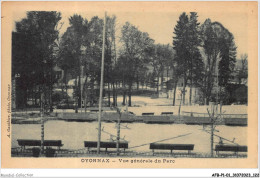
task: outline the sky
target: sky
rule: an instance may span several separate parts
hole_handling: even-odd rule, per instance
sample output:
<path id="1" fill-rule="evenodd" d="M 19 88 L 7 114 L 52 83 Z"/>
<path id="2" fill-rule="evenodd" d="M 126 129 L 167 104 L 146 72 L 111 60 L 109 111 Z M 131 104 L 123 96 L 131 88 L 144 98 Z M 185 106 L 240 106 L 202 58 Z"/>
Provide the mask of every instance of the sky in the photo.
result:
<path id="1" fill-rule="evenodd" d="M 166 44 L 172 44 L 173 34 L 174 28 L 178 21 L 179 17 L 182 12 L 164 12 L 166 13 L 158 12 L 108 12 L 107 16 L 116 15 L 117 17 L 117 31 L 116 35 L 119 39 L 120 33 L 120 29 L 125 23 L 127 21 L 136 26 L 140 31 L 144 32 L 148 32 L 151 38 L 155 40 L 155 43 Z M 201 24 L 208 18 L 210 18 L 212 22 L 218 21 L 234 35 L 234 39 L 237 47 L 237 57 L 239 58 L 241 54 L 247 53 L 248 39 L 247 18 L 248 18 L 246 13 L 236 12 L 231 13 L 229 12 L 224 13 L 208 12 L 198 12 L 198 20 Z M 65 12 L 61 11 L 62 18 L 60 22 L 64 23 L 60 31 L 60 35 L 64 33 L 69 25 L 68 18 L 76 13 L 89 20 L 94 16 L 98 16 L 100 18 L 104 18 L 104 13 L 100 12 L 94 13 L 96 12 L 85 13 L 87 12 Z M 15 22 L 20 20 L 26 17 L 26 12 L 16 12 L 13 16 L 13 30 L 15 30 Z"/>

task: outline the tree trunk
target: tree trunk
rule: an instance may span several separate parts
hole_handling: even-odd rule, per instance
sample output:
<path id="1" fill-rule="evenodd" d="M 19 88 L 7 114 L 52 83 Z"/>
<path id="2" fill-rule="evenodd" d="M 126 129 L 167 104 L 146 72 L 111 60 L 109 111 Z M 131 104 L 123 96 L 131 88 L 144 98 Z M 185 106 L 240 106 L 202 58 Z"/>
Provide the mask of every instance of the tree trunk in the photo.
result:
<path id="1" fill-rule="evenodd" d="M 76 76 L 75 83 L 75 91 L 76 89 L 75 98 L 76 96 L 75 101 L 75 113 L 78 113 L 78 95 L 77 91 L 78 93 L 77 89 L 78 85 L 77 86 L 78 83 L 77 78 Z"/>
<path id="2" fill-rule="evenodd" d="M 163 89 L 163 69 L 161 72 L 161 92 Z"/>
<path id="3" fill-rule="evenodd" d="M 24 92 L 23 107 L 26 108 L 27 108 L 28 94 L 27 87 L 26 90 Z"/>
<path id="4" fill-rule="evenodd" d="M 110 95 L 110 83 L 108 81 L 108 106 L 110 107 L 111 106 Z"/>
<path id="5" fill-rule="evenodd" d="M 158 95 L 159 93 L 159 74 L 157 77 L 157 90 L 156 91 Z"/>
<path id="6" fill-rule="evenodd" d="M 124 71 L 123 72 L 123 79 L 122 83 L 123 87 L 122 85 L 123 91 L 123 103 L 121 104 L 125 105 L 126 104 L 125 100 L 126 96 L 126 89 L 125 84 Z"/>
<path id="7" fill-rule="evenodd" d="M 113 106 L 116 106 L 116 102 L 114 101 L 116 100 L 115 96 L 116 98 L 115 93 L 115 85 L 114 80 L 112 84 L 113 96 Z"/>
<path id="8" fill-rule="evenodd" d="M 192 104 L 192 91 L 193 83 L 192 85 L 192 80 L 191 78 L 190 90 L 189 103 L 191 106 Z"/>
<path id="9" fill-rule="evenodd" d="M 117 106 L 117 88 L 115 91 L 115 106 Z"/>
<path id="10" fill-rule="evenodd" d="M 40 86 L 38 92 L 39 90 L 39 101 L 40 107 L 41 109 L 39 110 L 42 110 L 42 99 L 43 101 L 42 94 L 42 88 Z M 41 112 L 42 112 L 43 111 L 41 111 Z"/>
<path id="11" fill-rule="evenodd" d="M 181 117 L 180 118 L 181 108 L 182 100 L 182 96 L 184 92 L 181 92 L 181 97 L 179 98 L 181 98 L 179 106 L 178 115 L 179 120 Z"/>
<path id="12" fill-rule="evenodd" d="M 96 94 L 94 90 L 94 79 L 92 76 L 90 83 L 91 87 L 90 91 L 91 89 L 90 94 L 90 106 L 92 107 L 94 103 L 94 100 L 96 96 Z"/>
<path id="13" fill-rule="evenodd" d="M 50 84 L 49 91 L 50 89 L 49 93 L 50 91 L 49 96 L 49 103 L 50 107 L 49 105 L 50 111 L 51 112 L 53 112 L 53 108 L 52 97 L 53 83 L 53 70 L 51 66 L 50 71 L 51 75 L 50 78 L 51 76 L 50 80 Z"/>
<path id="14" fill-rule="evenodd" d="M 79 67 L 79 75 L 78 88 L 78 108 L 82 109 L 81 108 L 81 101 L 82 103 L 81 94 L 81 67 Z"/>
<path id="15" fill-rule="evenodd" d="M 65 84 L 66 98 L 66 102 L 68 107 L 69 107 L 68 94 L 68 88 L 67 84 Z"/>
<path id="16" fill-rule="evenodd" d="M 182 93 L 183 99 L 182 98 L 183 102 L 183 105 L 185 105 L 185 92 L 186 94 L 185 90 L 187 81 L 186 78 L 186 76 L 184 76 L 183 87 Z"/>
<path id="17" fill-rule="evenodd" d="M 64 69 L 64 79 L 63 80 L 65 88 L 66 96 L 66 101 L 68 108 L 69 106 L 68 96 L 68 92 L 67 79 L 67 69 Z"/>
<path id="18" fill-rule="evenodd" d="M 41 118 L 41 146 L 40 151 L 42 152 L 40 152 L 43 156 L 44 152 L 44 117 L 43 119 L 44 114 L 43 105 L 45 104 L 41 103 L 41 110 L 40 114 Z M 41 98 L 41 101 L 43 101 L 43 93 L 41 93 L 41 97 L 40 95 Z"/>
<path id="19" fill-rule="evenodd" d="M 204 104 L 208 105 L 210 100 L 212 88 L 212 84 L 213 78 L 210 72 L 208 75 L 206 86 L 207 86 L 206 91 L 206 98 L 205 102 L 207 102 Z"/>
<path id="20" fill-rule="evenodd" d="M 123 101 L 122 105 L 123 105 L 127 104 L 125 103 L 126 97 L 126 93 L 124 89 L 123 94 Z"/>
<path id="21" fill-rule="evenodd" d="M 86 107 L 87 103 L 87 91 L 88 85 L 87 87 L 88 84 L 87 79 L 88 81 L 88 76 L 86 75 L 83 87 L 83 91 L 81 92 L 85 95 L 83 95 L 84 99 L 83 97 L 84 103 L 84 110 L 86 114 L 86 109 L 87 105 Z"/>
<path id="22" fill-rule="evenodd" d="M 115 83 L 114 81 L 112 86 L 113 88 L 113 106 L 117 106 L 117 102 L 116 89 Z"/>
<path id="23" fill-rule="evenodd" d="M 131 106 L 131 94 L 132 90 L 131 92 L 132 88 L 132 84 L 129 85 L 128 97 L 129 95 L 128 106 Z"/>
<path id="24" fill-rule="evenodd" d="M 131 91 L 130 90 L 128 95 L 129 97 L 128 106 L 131 106 Z"/>
<path id="25" fill-rule="evenodd" d="M 48 112 L 47 111 L 47 107 L 46 107 L 48 102 L 47 98 L 48 100 L 47 96 L 48 97 L 47 93 L 48 95 L 47 91 L 46 87 L 47 88 L 46 84 L 44 84 L 44 113 Z"/>
<path id="26" fill-rule="evenodd" d="M 209 105 L 210 97 L 210 92 L 207 93 L 206 101 L 206 105 Z"/>
<path id="27" fill-rule="evenodd" d="M 168 73 L 168 66 L 167 68 L 167 74 L 166 81 L 167 79 L 166 84 L 166 88 L 167 96 L 167 100 L 169 97 L 169 93 L 168 88 L 169 84 Z"/>
<path id="28" fill-rule="evenodd" d="M 35 106 L 35 92 L 34 85 L 32 85 L 32 101 L 34 108 Z"/>
<path id="29" fill-rule="evenodd" d="M 127 103 L 125 102 L 126 96 L 126 88 L 124 78 L 124 72 L 123 75 L 123 84 L 122 82 L 123 88 L 122 86 L 123 90 L 123 103 L 121 104 L 125 105 Z"/>
<path id="30" fill-rule="evenodd" d="M 36 85 L 35 87 L 35 94 L 34 92 L 35 98 L 34 96 L 35 101 L 35 105 L 37 105 L 38 107 L 37 98 L 39 90 L 38 92 L 37 87 Z"/>
<path id="31" fill-rule="evenodd" d="M 53 108 L 52 95 L 52 89 L 53 87 L 51 83 L 50 90 L 50 96 L 49 100 L 50 106 L 50 112 L 53 112 Z"/>
<path id="32" fill-rule="evenodd" d="M 87 86 L 84 91 L 84 110 L 86 114 L 86 112 L 87 108 L 86 110 L 87 106 Z"/>
<path id="33" fill-rule="evenodd" d="M 193 66 L 193 58 L 191 58 L 191 62 L 190 75 L 190 94 L 189 101 L 189 105 L 192 105 L 192 94 L 193 80 L 193 70 L 192 72 Z"/>
<path id="34" fill-rule="evenodd" d="M 173 101 L 173 106 L 175 106 L 176 93 L 177 85 L 178 80 L 177 79 L 174 83 L 174 88 Z"/>

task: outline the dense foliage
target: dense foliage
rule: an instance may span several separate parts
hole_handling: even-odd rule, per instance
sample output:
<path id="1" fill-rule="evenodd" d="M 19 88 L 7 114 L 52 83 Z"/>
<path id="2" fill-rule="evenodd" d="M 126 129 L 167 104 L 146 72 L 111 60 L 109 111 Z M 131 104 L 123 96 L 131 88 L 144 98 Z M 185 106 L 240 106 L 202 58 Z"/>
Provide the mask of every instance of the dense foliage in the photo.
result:
<path id="1" fill-rule="evenodd" d="M 108 97 L 108 105 L 117 106 L 117 94 L 123 95 L 122 105 L 126 104 L 126 97 L 128 96 L 128 103 L 131 107 L 131 95 L 139 90 L 140 86 L 154 88 L 157 95 L 166 85 L 166 90 L 174 90 L 173 101 L 174 106 L 177 85 L 182 87 L 181 97 L 183 105 L 185 103 L 186 86 L 190 88 L 189 104 L 192 104 L 192 88 L 199 88 L 203 94 L 201 98 L 206 105 L 211 101 L 229 100 L 220 97 L 222 91 L 230 92 L 230 83 L 234 76 L 236 60 L 236 47 L 233 35 L 220 22 L 212 22 L 209 18 L 200 26 L 197 13 L 191 11 L 190 15 L 182 12 L 173 31 L 173 41 L 172 46 L 168 44 L 156 44 L 150 37 L 148 33 L 140 31 L 137 27 L 127 21 L 121 28 L 119 40 L 116 40 L 117 22 L 116 16 L 106 16 L 105 47 L 105 73 L 104 77 L 105 93 Z M 52 99 L 59 101 L 64 97 L 69 102 L 68 93 L 68 81 L 74 78 L 74 95 L 76 106 L 80 108 L 82 99 L 85 106 L 94 106 L 98 99 L 97 90 L 99 90 L 102 49 L 104 20 L 96 16 L 88 20 L 77 14 L 69 17 L 69 25 L 64 34 L 59 34 L 59 22 L 61 18 L 61 14 L 57 12 L 37 12 L 27 12 L 27 17 L 16 23 L 16 30 L 12 36 L 12 77 L 16 79 L 17 91 L 19 96 L 17 100 L 17 107 L 26 107 L 29 100 L 33 100 L 34 105 L 40 105 L 44 99 L 44 104 L 49 106 L 50 112 L 52 107 Z M 58 82 L 53 75 L 53 69 L 57 65 L 64 73 L 61 83 L 62 94 L 53 95 L 53 85 Z M 247 58 L 245 54 L 241 69 L 237 69 L 240 85 L 247 77 Z M 216 94 L 214 87 L 219 87 L 220 94 Z M 112 91 L 112 101 L 109 99 Z"/>

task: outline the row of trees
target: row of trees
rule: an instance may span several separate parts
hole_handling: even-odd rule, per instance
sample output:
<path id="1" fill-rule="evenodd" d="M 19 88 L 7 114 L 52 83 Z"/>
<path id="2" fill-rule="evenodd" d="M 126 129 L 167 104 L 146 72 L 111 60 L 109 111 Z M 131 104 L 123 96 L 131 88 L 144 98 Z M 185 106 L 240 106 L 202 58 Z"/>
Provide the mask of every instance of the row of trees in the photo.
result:
<path id="1" fill-rule="evenodd" d="M 175 74 L 176 81 L 181 78 L 183 79 L 183 102 L 185 102 L 185 88 L 188 81 L 190 86 L 190 94 L 189 101 L 191 104 L 192 92 L 192 88 L 195 86 L 201 89 L 205 104 L 207 104 L 214 99 L 212 98 L 212 92 L 214 85 L 217 87 L 226 87 L 232 76 L 232 72 L 235 66 L 236 58 L 236 48 L 233 35 L 222 25 L 217 22 L 212 22 L 208 18 L 201 26 L 197 19 L 198 18 L 197 13 L 191 11 L 190 15 L 183 13 L 181 14 L 177 23 L 174 29 L 173 45 L 176 55 L 173 60 L 175 67 Z M 219 102 L 219 96 L 214 100 Z"/>
<path id="2" fill-rule="evenodd" d="M 134 83 L 139 90 L 139 85 L 146 85 L 155 86 L 159 93 L 159 79 L 161 79 L 161 89 L 163 85 L 164 72 L 172 71 L 170 76 L 174 92 L 173 105 L 175 105 L 175 98 L 178 82 L 183 81 L 182 98 L 185 103 L 185 89 L 189 84 L 190 88 L 189 102 L 191 103 L 192 97 L 192 88 L 196 87 L 201 89 L 205 104 L 212 100 L 212 91 L 215 83 L 224 88 L 228 83 L 235 65 L 236 59 L 236 49 L 233 36 L 224 26 L 217 22 L 212 22 L 208 18 L 201 26 L 197 19 L 198 15 L 194 11 L 189 14 L 182 13 L 174 29 L 173 46 L 160 44 L 155 44 L 154 40 L 150 38 L 148 33 L 142 32 L 135 26 L 127 22 L 122 26 L 121 30 L 120 41 L 116 40 L 116 33 L 117 25 L 116 16 L 110 16 L 106 17 L 105 51 L 105 75 L 104 82 L 108 89 L 107 93 L 108 97 L 108 104 L 116 106 L 118 92 L 120 91 L 123 96 L 122 104 L 126 104 L 126 97 L 128 96 L 128 105 L 131 105 L 131 99 Z M 28 93 L 44 93 L 44 100 L 52 109 L 52 99 L 53 85 L 55 82 L 53 75 L 53 66 L 58 65 L 64 72 L 62 89 L 67 91 L 68 87 L 68 80 L 72 78 L 75 79 L 75 91 L 74 95 L 78 102 L 78 107 L 84 99 L 85 104 L 94 105 L 97 100 L 96 95 L 96 89 L 100 79 L 100 72 L 102 48 L 102 32 L 104 21 L 96 16 L 88 20 L 79 15 L 74 15 L 69 18 L 69 26 L 66 31 L 61 37 L 58 30 L 63 26 L 60 22 L 61 14 L 57 12 L 28 12 L 27 17 L 21 21 L 16 23 L 16 32 L 13 33 L 12 64 L 12 70 L 13 78 L 19 74 L 18 84 L 23 92 L 24 98 L 20 100 L 24 106 L 28 97 Z M 43 99 L 39 95 L 33 97 Z M 110 99 L 112 93 L 112 102 Z"/>
<path id="3" fill-rule="evenodd" d="M 12 37 L 12 79 L 17 78 L 16 82 L 17 92 L 16 97 L 17 95 L 16 105 L 19 107 L 26 107 L 27 102 L 28 98 L 34 98 L 33 103 L 38 102 L 35 100 L 39 99 L 41 104 L 44 99 L 44 103 L 49 106 L 49 109 L 52 110 L 52 88 L 55 81 L 53 75 L 53 67 L 56 62 L 57 56 L 57 51 L 54 51 L 57 47 L 56 41 L 59 35 L 59 23 L 58 23 L 61 19 L 61 14 L 57 12 L 28 12 L 26 18 L 16 23 L 16 32 L 13 32 Z M 41 94 L 44 94 L 45 97 L 42 97 Z"/>

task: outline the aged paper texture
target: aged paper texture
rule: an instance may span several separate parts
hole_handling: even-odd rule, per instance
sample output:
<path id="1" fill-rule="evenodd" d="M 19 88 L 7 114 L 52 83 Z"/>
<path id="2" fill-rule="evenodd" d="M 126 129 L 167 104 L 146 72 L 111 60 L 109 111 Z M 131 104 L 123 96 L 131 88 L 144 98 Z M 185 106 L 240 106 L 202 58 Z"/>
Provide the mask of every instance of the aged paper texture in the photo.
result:
<path id="1" fill-rule="evenodd" d="M 1 155 L 3 168 L 257 168 L 258 156 L 258 60 L 258 6 L 257 2 L 228 2 L 223 2 L 2 2 L 2 57 L 2 90 L 1 97 L 2 103 L 1 136 L 2 150 Z M 84 24 L 96 23 L 104 24 L 91 18 L 95 16 L 102 20 L 106 11 L 108 17 L 115 15 L 117 20 L 113 42 L 110 49 L 118 56 L 124 56 L 122 51 L 127 48 L 126 42 L 121 36 L 121 30 L 127 21 L 140 31 L 142 35 L 133 38 L 143 44 L 135 43 L 131 53 L 142 51 L 133 58 L 148 59 L 158 59 L 150 56 L 161 49 L 172 50 L 176 40 L 176 25 L 184 11 L 192 24 L 192 12 L 196 12 L 201 29 L 207 18 L 211 20 L 213 30 L 219 31 L 225 35 L 212 37 L 213 41 L 230 35 L 230 41 L 219 47 L 220 53 L 215 55 L 222 59 L 226 58 L 222 49 L 226 45 L 231 45 L 234 39 L 236 49 L 228 48 L 228 60 L 232 54 L 232 50 L 236 50 L 236 60 L 246 54 L 248 61 L 246 84 L 243 84 L 244 79 L 231 86 L 245 86 L 247 91 L 246 103 L 230 102 L 223 107 L 227 115 L 246 115 L 247 123 L 241 127 L 240 123 L 229 126 L 224 118 L 219 125 L 214 126 L 207 123 L 195 123 L 188 124 L 183 115 L 177 118 L 180 101 L 176 98 L 176 106 L 172 106 L 172 96 L 168 89 L 168 83 L 163 86 L 160 75 L 152 80 L 158 83 L 153 86 L 150 82 L 148 87 L 152 91 L 145 96 L 139 97 L 137 90 L 147 89 L 147 84 L 139 84 L 138 76 L 142 71 L 135 75 L 128 74 L 138 80 L 137 84 L 128 83 L 136 93 L 132 95 L 132 107 L 120 106 L 123 96 L 118 93 L 118 110 L 113 110 L 114 113 L 120 112 L 120 116 L 124 116 L 121 111 L 126 109 L 136 121 L 122 120 L 120 133 L 117 129 L 117 120 L 106 122 L 102 120 L 101 133 L 101 141 L 106 142 L 110 141 L 111 147 L 101 146 L 101 154 L 97 154 L 95 146 L 90 148 L 92 143 L 83 141 L 98 141 L 98 123 L 95 117 L 94 122 L 83 122 L 79 115 L 85 112 L 81 104 L 76 117 L 71 108 L 71 118 L 66 120 L 64 110 L 57 108 L 63 105 L 58 103 L 52 114 L 42 116 L 49 120 L 42 124 L 28 107 L 22 111 L 18 108 L 14 110 L 12 98 L 16 96 L 21 98 L 22 93 L 14 88 L 13 82 L 22 75 L 29 77 L 23 79 L 22 83 L 28 83 L 26 91 L 28 100 L 26 106 L 33 102 L 37 103 L 39 98 L 43 100 L 42 94 L 37 95 L 35 90 L 40 90 L 42 80 L 36 84 L 32 90 L 28 88 L 30 81 L 38 80 L 30 78 L 41 69 L 37 69 L 32 72 L 26 68 L 28 72 L 11 74 L 24 66 L 18 64 L 12 70 L 12 61 L 15 55 L 19 57 L 25 54 L 28 58 L 30 51 L 26 45 L 37 44 L 36 40 L 22 43 L 22 48 L 28 50 L 14 55 L 15 50 L 13 46 L 17 39 L 15 35 L 22 31 L 26 24 L 25 20 L 18 28 L 17 22 L 21 22 L 32 11 L 36 12 L 35 16 L 41 12 L 55 11 L 60 12 L 61 18 L 57 25 L 60 41 L 65 40 L 62 37 L 65 32 L 69 34 L 68 27 L 72 27 L 73 19 L 67 20 L 76 13 L 88 21 Z M 190 92 L 194 89 L 184 88 L 184 100 L 188 102 L 182 106 L 182 113 L 189 113 L 189 118 L 201 112 L 195 108 L 205 108 L 203 118 L 215 109 L 210 110 L 210 104 L 204 107 L 197 103 L 189 105 L 189 95 L 187 94 L 185 100 L 185 91 Z M 91 39 L 98 33 L 102 37 L 102 28 L 97 29 L 98 25 L 93 28 L 95 33 L 87 28 L 91 34 L 87 37 L 79 49 L 83 51 L 82 56 L 87 56 L 92 43 L 85 42 Z M 111 94 L 111 104 L 113 99 L 112 89 L 114 84 L 119 88 L 124 84 L 112 83 L 105 85 L 105 93 L 104 101 Z M 150 57 L 140 57 L 146 50 L 141 51 L 142 47 L 150 42 L 159 45 L 149 52 Z M 238 149 L 224 154 L 218 153 L 216 145 L 221 145 L 223 141 L 227 145 L 234 145 L 226 149 Z M 117 135 L 121 133 L 120 140 L 127 143 L 127 150 L 123 150 L 117 155 Z M 151 74 L 156 74 L 156 70 L 151 61 L 147 64 L 136 64 L 138 69 L 146 65 Z M 51 154 L 52 148 L 48 148 L 48 144 L 54 147 L 55 157 L 42 156 L 34 157 L 38 149 L 44 155 Z M 167 72 L 160 72 L 167 81 L 173 81 L 167 65 Z M 39 59 L 41 54 L 45 54 L 44 50 L 35 51 L 35 62 Z M 78 80 L 71 72 L 71 89 Z M 57 145 L 50 141 L 47 145 L 41 147 L 44 133 L 44 140 L 53 140 Z M 208 59 L 214 55 L 203 51 L 202 58 Z M 210 129 L 215 129 L 213 135 L 214 141 L 211 148 Z M 198 47 L 199 50 L 208 49 L 206 43 L 207 39 L 203 38 L 205 44 Z M 109 66 L 105 65 L 105 82 L 107 81 L 111 73 L 106 73 Z M 209 98 L 221 101 L 221 96 L 212 94 Z M 129 71 L 134 62 L 130 64 L 124 64 L 124 70 Z M 77 32 L 73 35 L 69 35 L 68 40 L 76 40 Z M 167 123 L 162 123 L 161 115 L 167 115 Z M 102 40 L 98 48 L 101 60 Z M 50 36 L 46 35 L 40 41 L 48 41 Z M 77 44 L 75 43 L 68 48 L 70 53 Z M 106 117 L 105 109 L 110 107 L 104 107 L 104 117 L 109 118 L 109 113 Z M 192 76 L 192 70 L 188 70 L 187 76 Z M 187 86 L 193 86 L 189 78 Z M 163 87 L 167 88 L 167 92 L 163 93 Z M 27 144 L 23 139 L 27 139 L 31 143 Z M 141 42 L 146 36 L 148 41 Z M 46 103 L 54 99 L 45 99 Z M 210 74 L 210 69 L 203 74 Z M 33 21 L 27 23 L 35 26 Z M 143 83 L 149 78 L 147 74 Z M 72 67 L 74 61 L 67 66 Z M 90 66 L 89 71 L 96 68 Z M 187 73 L 183 73 L 184 81 Z M 79 68 L 76 72 L 86 69 Z M 108 96 L 107 90 L 112 90 Z M 179 92 L 181 100 L 183 93 Z M 33 50 L 38 47 L 32 45 Z M 81 91 L 81 98 L 85 96 Z M 168 52 L 163 51 L 162 56 Z M 46 89 L 44 97 L 48 94 Z M 213 103 L 205 100 L 207 104 Z M 187 36 L 178 38 L 181 40 Z M 99 56 L 93 55 L 93 59 Z M 19 112 L 25 115 L 19 116 Z M 88 81 L 87 77 L 81 76 Z M 100 80 L 96 79 L 97 85 Z M 25 122 L 23 117 L 28 118 Z M 193 95 L 197 92 L 195 88 Z M 33 34 L 33 30 L 28 31 Z M 216 76 L 221 77 L 221 73 Z M 105 45 L 110 42 L 106 41 Z M 90 96 L 94 96 L 93 92 Z"/>

